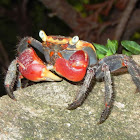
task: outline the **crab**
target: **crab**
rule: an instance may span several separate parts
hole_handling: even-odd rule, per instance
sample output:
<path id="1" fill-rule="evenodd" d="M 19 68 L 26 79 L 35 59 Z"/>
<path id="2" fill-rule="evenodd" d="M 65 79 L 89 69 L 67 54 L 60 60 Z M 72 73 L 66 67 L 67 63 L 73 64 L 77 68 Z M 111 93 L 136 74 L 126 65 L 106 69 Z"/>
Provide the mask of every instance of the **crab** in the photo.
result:
<path id="1" fill-rule="evenodd" d="M 21 79 L 24 78 L 35 82 L 42 81 L 60 81 L 64 78 L 70 81 L 76 82 L 83 81 L 80 89 L 73 102 L 68 105 L 67 109 L 72 110 L 82 105 L 87 96 L 88 90 L 92 82 L 91 81 L 96 79 L 99 80 L 101 79 L 105 81 L 105 88 L 104 109 L 101 114 L 98 124 L 103 123 L 109 116 L 111 112 L 113 105 L 115 95 L 113 91 L 111 76 L 111 73 L 116 71 L 124 67 L 126 67 L 132 78 L 138 90 L 140 91 L 140 68 L 136 62 L 132 58 L 125 55 L 119 54 L 114 55 L 106 57 L 100 60 L 97 59 L 96 55 L 96 51 L 94 47 L 91 43 L 81 40 L 80 41 L 78 36 L 71 37 L 57 36 L 47 36 L 42 29 L 39 33 L 40 38 L 44 41 L 42 43 L 31 37 L 26 37 L 22 39 L 19 43 L 17 48 L 18 56 L 11 63 L 8 69 L 5 79 L 4 83 L 8 96 L 16 101 L 16 99 L 13 93 L 13 87 L 17 78 L 17 86 L 21 88 Z M 33 48 L 35 48 L 41 52 L 45 57 L 46 62 L 43 62 L 38 56 Z M 18 71 L 18 76 L 16 75 Z"/>

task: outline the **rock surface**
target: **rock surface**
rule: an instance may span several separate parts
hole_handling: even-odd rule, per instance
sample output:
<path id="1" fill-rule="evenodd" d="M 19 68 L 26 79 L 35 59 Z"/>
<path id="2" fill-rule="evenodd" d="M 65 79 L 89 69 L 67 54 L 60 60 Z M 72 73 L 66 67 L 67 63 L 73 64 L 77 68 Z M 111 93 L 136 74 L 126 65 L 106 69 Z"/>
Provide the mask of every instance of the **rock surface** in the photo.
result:
<path id="1" fill-rule="evenodd" d="M 129 74 L 123 74 L 118 76 L 113 76 L 114 86 L 114 91 L 116 95 L 114 106 L 111 114 L 107 120 L 101 125 L 97 125 L 98 120 L 99 122 L 100 115 L 104 107 L 104 82 L 97 82 L 86 100 L 82 106 L 75 110 L 72 111 L 66 110 L 67 104 L 71 103 L 80 87 L 79 85 L 74 85 L 66 81 L 58 82 L 47 82 L 36 84 L 20 90 L 15 91 L 14 93 L 18 101 L 14 101 L 6 95 L 0 98 L 0 140 L 110 140 L 140 140 L 140 93 L 135 93 L 136 88 Z M 135 56 L 135 60 L 140 64 L 140 60 L 139 56 Z"/>

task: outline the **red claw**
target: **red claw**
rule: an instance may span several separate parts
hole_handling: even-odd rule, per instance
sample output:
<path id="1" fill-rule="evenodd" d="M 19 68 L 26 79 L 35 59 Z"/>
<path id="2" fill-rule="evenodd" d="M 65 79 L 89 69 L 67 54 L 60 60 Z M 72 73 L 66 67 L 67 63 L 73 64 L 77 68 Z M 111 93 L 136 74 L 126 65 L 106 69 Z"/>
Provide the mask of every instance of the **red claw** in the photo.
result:
<path id="1" fill-rule="evenodd" d="M 18 59 L 19 67 L 19 69 L 23 76 L 28 79 L 32 81 L 37 81 L 41 78 L 42 70 L 42 69 L 46 67 L 45 66 L 42 62 L 38 57 L 35 52 L 31 47 L 30 49 L 26 49 L 23 53 L 22 52 Z"/>
<path id="2" fill-rule="evenodd" d="M 22 75 L 26 78 L 32 81 L 36 81 L 35 82 L 44 80 L 49 81 L 55 81 L 53 80 L 59 81 L 62 79 L 52 73 L 51 71 L 47 70 L 46 66 L 42 61 L 37 55 L 33 49 L 32 48 L 28 48 L 30 49 L 26 49 L 24 52 L 23 51 L 20 55 L 18 59 L 19 69 Z"/>
<path id="3" fill-rule="evenodd" d="M 59 58 L 56 60 L 55 67 L 56 72 L 60 74 L 64 77 L 71 81 L 77 82 L 82 80 L 84 78 L 88 64 L 88 60 L 89 61 L 87 53 L 83 52 L 85 51 L 80 50 L 76 52 L 68 59 L 70 60 L 67 60 L 63 58 Z"/>

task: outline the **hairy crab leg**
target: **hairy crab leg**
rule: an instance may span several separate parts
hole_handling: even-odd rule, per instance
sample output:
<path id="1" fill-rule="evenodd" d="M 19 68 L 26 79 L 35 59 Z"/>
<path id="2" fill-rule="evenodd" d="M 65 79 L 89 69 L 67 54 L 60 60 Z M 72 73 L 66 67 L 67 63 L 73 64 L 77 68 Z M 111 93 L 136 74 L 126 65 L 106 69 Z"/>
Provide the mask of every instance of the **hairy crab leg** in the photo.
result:
<path id="1" fill-rule="evenodd" d="M 86 98 L 88 89 L 95 74 L 95 72 L 94 67 L 90 67 L 87 69 L 87 73 L 85 77 L 84 82 L 80 89 L 80 90 L 77 95 L 73 103 L 69 104 L 67 108 L 67 109 L 71 110 L 75 109 L 80 106 L 81 106 L 85 99 Z"/>
<path id="2" fill-rule="evenodd" d="M 102 69 L 104 72 L 105 87 L 105 108 L 102 113 L 100 119 L 101 120 L 97 123 L 99 124 L 103 123 L 109 116 L 110 112 L 111 114 L 111 109 L 113 106 L 114 99 L 115 95 L 114 96 L 112 85 L 111 76 L 110 72 L 109 67 L 108 65 L 104 63 L 102 67 Z"/>
<path id="3" fill-rule="evenodd" d="M 4 83 L 5 88 L 10 98 L 12 98 L 13 100 L 17 100 L 16 99 L 13 93 L 13 87 L 15 83 L 16 79 L 17 67 L 17 60 L 16 59 L 11 62 L 6 75 Z"/>
<path id="4" fill-rule="evenodd" d="M 100 121 L 97 123 L 99 124 L 103 123 L 108 117 L 111 111 L 111 109 L 113 106 L 114 98 L 115 96 L 112 89 L 112 85 L 110 73 L 115 72 L 117 70 L 118 70 L 123 67 L 127 67 L 128 71 L 129 72 L 131 76 L 133 81 L 137 87 L 137 88 L 140 92 L 140 68 L 136 62 L 131 58 L 125 55 L 120 54 L 111 56 L 105 58 L 98 62 L 100 66 L 96 72 L 96 79 L 100 79 L 104 77 L 105 79 L 105 108 L 102 114 L 101 115 Z M 104 64 L 105 66 L 104 68 Z M 103 70 L 105 71 L 102 71 Z"/>
<path id="5" fill-rule="evenodd" d="M 26 37 L 22 39 L 18 45 L 18 49 L 17 47 L 18 52 L 21 52 L 26 49 L 29 48 L 29 44 L 33 47 L 40 51 L 43 55 L 44 53 L 42 43 L 35 39 L 31 37 Z"/>
<path id="6" fill-rule="evenodd" d="M 139 92 L 140 90 L 140 68 L 136 62 L 130 58 L 130 59 L 127 63 L 128 72 L 129 72 L 131 76 L 133 81 L 135 84 Z"/>

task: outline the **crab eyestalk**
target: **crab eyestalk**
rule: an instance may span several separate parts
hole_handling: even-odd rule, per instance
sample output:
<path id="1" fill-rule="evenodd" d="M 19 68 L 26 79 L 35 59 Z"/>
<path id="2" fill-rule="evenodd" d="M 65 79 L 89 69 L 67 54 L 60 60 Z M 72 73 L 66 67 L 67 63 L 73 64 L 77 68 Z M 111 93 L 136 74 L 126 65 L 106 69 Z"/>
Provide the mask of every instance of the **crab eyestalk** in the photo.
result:
<path id="1" fill-rule="evenodd" d="M 73 38 L 69 40 L 69 44 L 74 45 L 77 43 L 78 43 L 79 39 L 79 37 L 78 36 L 74 36 Z"/>
<path id="2" fill-rule="evenodd" d="M 39 36 L 44 42 L 47 41 L 47 37 L 48 38 L 46 34 L 43 30 L 40 30 L 39 35 Z"/>

